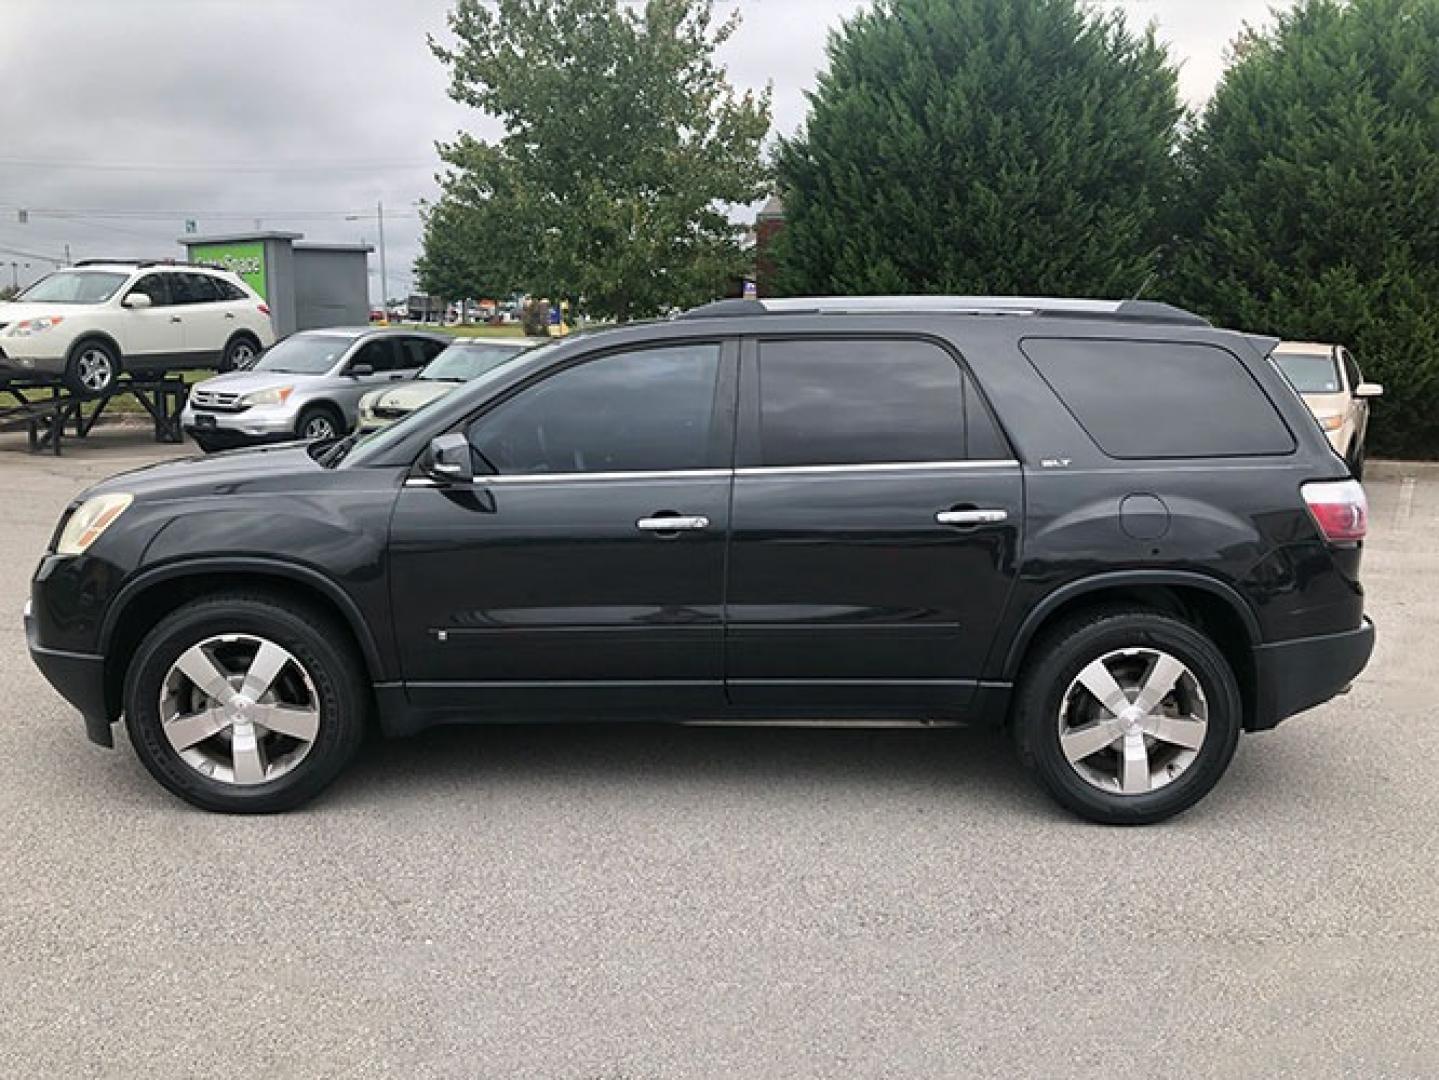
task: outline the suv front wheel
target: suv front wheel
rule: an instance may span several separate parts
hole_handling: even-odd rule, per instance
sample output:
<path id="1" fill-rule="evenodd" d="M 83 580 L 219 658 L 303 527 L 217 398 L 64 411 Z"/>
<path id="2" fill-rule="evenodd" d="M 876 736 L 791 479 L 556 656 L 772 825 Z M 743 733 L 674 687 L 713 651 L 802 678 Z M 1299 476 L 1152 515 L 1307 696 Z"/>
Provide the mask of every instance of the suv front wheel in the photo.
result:
<path id="1" fill-rule="evenodd" d="M 73 350 L 67 362 L 64 379 L 68 388 L 75 394 L 88 397 L 100 396 L 112 390 L 121 370 L 119 358 L 114 349 L 101 340 L 87 340 L 79 343 Z"/>
<path id="2" fill-rule="evenodd" d="M 1180 619 L 1150 611 L 1108 609 L 1069 619 L 1044 636 L 1027 662 L 1015 706 L 1014 731 L 1022 755 L 1051 795 L 1065 807 L 1091 820 L 1107 824 L 1146 824 L 1163 820 L 1192 806 L 1215 786 L 1234 754 L 1241 726 L 1242 704 L 1236 679 L 1227 660 L 1207 635 Z"/>
<path id="3" fill-rule="evenodd" d="M 357 658 L 343 644 L 345 636 L 323 613 L 267 595 L 223 594 L 194 601 L 163 619 L 140 644 L 129 666 L 125 689 L 126 723 L 132 744 L 144 765 L 164 787 L 192 804 L 214 812 L 267 813 L 291 809 L 322 791 L 351 759 L 362 741 L 367 719 L 367 698 Z"/>

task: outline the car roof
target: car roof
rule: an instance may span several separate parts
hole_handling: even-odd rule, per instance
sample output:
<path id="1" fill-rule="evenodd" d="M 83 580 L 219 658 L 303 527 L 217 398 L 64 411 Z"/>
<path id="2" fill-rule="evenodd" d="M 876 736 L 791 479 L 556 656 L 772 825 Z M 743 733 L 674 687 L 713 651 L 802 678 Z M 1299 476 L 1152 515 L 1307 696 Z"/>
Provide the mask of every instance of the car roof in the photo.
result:
<path id="1" fill-rule="evenodd" d="M 1103 318 L 1119 321 L 1173 324 L 1208 327 L 1209 321 L 1187 310 L 1157 301 L 1011 296 L 885 295 L 881 296 L 835 296 L 720 300 L 681 313 L 678 319 L 697 319 L 789 315 L 885 315 L 908 314 Z"/>
<path id="2" fill-rule="evenodd" d="M 528 348 L 543 344 L 547 344 L 557 339 L 536 337 L 496 336 L 460 336 L 452 339 L 451 344 L 459 346 L 513 346 L 519 348 Z"/>

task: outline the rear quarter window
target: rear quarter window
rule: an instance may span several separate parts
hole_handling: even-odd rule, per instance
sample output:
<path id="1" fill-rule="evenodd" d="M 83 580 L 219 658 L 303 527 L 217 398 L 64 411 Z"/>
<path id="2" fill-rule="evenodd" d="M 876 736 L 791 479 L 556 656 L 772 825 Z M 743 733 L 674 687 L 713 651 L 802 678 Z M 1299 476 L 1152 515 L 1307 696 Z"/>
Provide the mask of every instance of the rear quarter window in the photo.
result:
<path id="1" fill-rule="evenodd" d="M 1020 343 L 1023 353 L 1105 455 L 1119 459 L 1186 458 L 1288 454 L 1296 447 L 1291 433 L 1264 390 L 1236 356 L 1220 347 L 1205 344 L 1122 340 L 1027 338 Z"/>

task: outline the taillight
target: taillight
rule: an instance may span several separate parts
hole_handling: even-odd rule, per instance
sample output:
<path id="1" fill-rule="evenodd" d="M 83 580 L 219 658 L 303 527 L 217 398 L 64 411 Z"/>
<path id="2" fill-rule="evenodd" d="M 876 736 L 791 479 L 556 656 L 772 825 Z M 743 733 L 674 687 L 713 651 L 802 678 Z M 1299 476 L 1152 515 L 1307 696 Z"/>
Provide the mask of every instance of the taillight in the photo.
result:
<path id="1" fill-rule="evenodd" d="M 267 304 L 262 302 L 257 305 L 257 308 L 260 313 L 267 316 L 270 315 L 270 310 Z"/>
<path id="2" fill-rule="evenodd" d="M 1311 515 L 1327 540 L 1332 543 L 1351 543 L 1363 540 L 1367 533 L 1368 509 L 1364 489 L 1358 481 L 1350 479 L 1341 481 L 1308 483 L 1301 486 L 1301 492 Z"/>

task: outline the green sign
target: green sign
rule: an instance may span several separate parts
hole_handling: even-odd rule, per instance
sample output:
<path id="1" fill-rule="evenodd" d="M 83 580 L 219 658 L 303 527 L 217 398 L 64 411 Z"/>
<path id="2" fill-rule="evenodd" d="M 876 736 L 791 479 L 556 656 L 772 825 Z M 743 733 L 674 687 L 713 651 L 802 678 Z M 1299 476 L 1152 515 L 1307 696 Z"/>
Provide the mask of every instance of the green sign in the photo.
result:
<path id="1" fill-rule="evenodd" d="M 189 258 L 194 262 L 215 264 L 237 274 L 264 299 L 268 299 L 266 290 L 267 284 L 264 246 L 263 242 L 227 244 L 198 244 L 189 246 Z"/>

